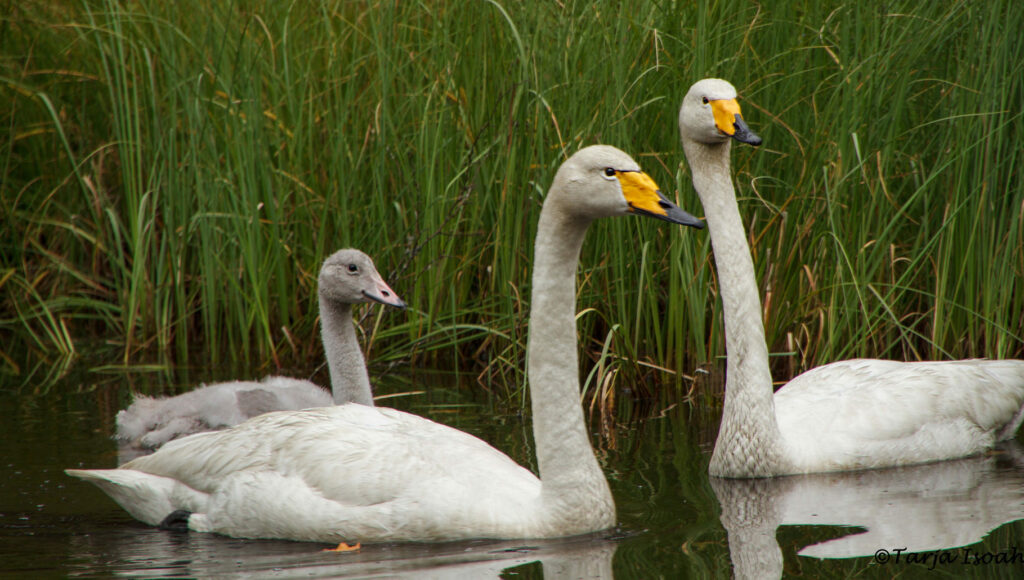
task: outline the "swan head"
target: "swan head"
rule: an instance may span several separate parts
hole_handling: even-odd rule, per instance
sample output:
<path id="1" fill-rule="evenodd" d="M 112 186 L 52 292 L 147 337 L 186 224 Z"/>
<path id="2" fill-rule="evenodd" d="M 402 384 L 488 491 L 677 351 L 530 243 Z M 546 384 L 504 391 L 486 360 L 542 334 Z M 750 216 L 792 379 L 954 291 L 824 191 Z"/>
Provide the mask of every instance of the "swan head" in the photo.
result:
<path id="1" fill-rule="evenodd" d="M 736 89 L 727 81 L 720 79 L 704 79 L 694 83 L 684 98 L 679 115 L 680 133 L 683 139 L 709 144 L 725 142 L 730 138 L 756 146 L 762 144 L 762 139 L 751 130 L 743 120 L 738 102 Z"/>
<path id="2" fill-rule="evenodd" d="M 573 155 L 559 167 L 555 177 L 546 202 L 558 204 L 569 214 L 587 219 L 634 214 L 647 216 L 697 228 L 703 228 L 703 222 L 680 208 L 663 194 L 655 183 L 630 156 L 617 148 L 605 145 L 594 145 L 582 149 Z"/>
<path id="3" fill-rule="evenodd" d="M 388 285 L 378 273 L 372 260 L 364 253 L 355 249 L 344 249 L 336 252 L 325 260 L 319 274 L 318 286 L 320 299 L 349 304 L 376 302 L 400 308 L 407 306 Z"/>

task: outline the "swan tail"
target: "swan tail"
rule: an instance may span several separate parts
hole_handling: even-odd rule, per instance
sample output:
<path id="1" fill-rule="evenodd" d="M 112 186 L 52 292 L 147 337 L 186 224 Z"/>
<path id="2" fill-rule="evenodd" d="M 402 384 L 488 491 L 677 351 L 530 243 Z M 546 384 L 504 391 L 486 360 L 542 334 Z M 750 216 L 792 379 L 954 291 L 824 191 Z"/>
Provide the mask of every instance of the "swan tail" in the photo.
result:
<path id="1" fill-rule="evenodd" d="M 198 492 L 172 479 L 129 469 L 89 470 L 67 469 L 65 474 L 94 484 L 137 520 L 154 526 L 159 525 L 173 512 L 179 510 L 198 511 L 205 503 L 205 495 Z"/>

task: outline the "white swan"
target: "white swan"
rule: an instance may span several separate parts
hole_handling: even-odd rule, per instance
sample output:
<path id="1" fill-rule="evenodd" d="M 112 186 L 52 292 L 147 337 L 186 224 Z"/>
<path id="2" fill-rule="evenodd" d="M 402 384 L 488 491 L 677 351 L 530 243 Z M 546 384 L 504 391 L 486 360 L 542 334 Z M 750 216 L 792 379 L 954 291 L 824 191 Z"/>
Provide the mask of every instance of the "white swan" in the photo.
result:
<path id="1" fill-rule="evenodd" d="M 117 438 L 125 454 L 156 449 L 168 441 L 194 433 L 220 429 L 238 424 L 250 418 L 270 411 L 293 410 L 332 405 L 332 395 L 310 381 L 273 376 L 259 381 L 235 381 L 204 386 L 178 396 L 159 398 L 137 396 L 131 405 L 116 415 Z M 342 249 L 325 259 L 319 274 L 318 290 L 323 342 L 331 376 L 334 405 L 350 401 L 373 406 L 373 401 L 369 380 L 352 319 L 352 304 L 375 302 L 402 308 L 406 305 L 384 281 L 367 255 L 356 249 Z"/>
<path id="2" fill-rule="evenodd" d="M 1024 416 L 1024 361 L 987 361 L 977 360 L 909 363 L 880 360 L 849 360 L 818 367 L 795 378 L 774 395 L 754 270 L 728 167 L 731 138 L 756 145 L 762 141 L 743 123 L 735 89 L 722 79 L 705 79 L 694 84 L 684 99 L 678 116 L 682 142 L 692 172 L 693 184 L 702 201 L 711 237 L 723 305 L 728 359 L 723 418 L 710 465 L 711 475 L 726 477 L 751 477 L 871 468 L 928 462 L 972 455 L 990 448 L 995 442 L 1012 437 Z"/>
<path id="3" fill-rule="evenodd" d="M 177 510 L 169 525 L 183 516 L 189 529 L 243 537 L 338 542 L 349 538 L 364 541 L 435 541 L 480 538 L 514 538 L 570 536 L 608 528 L 616 522 L 613 499 L 592 449 L 580 402 L 575 327 L 575 275 L 585 231 L 595 218 L 638 213 L 698 227 L 703 224 L 668 201 L 628 155 L 610 146 L 591 146 L 580 151 L 560 166 L 540 214 L 535 249 L 528 363 L 539 478 L 478 438 L 408 413 L 356 404 L 262 415 L 228 430 L 195 435 L 169 443 L 155 453 L 111 470 L 67 470 L 67 474 L 93 482 L 139 520 L 156 525 Z"/>

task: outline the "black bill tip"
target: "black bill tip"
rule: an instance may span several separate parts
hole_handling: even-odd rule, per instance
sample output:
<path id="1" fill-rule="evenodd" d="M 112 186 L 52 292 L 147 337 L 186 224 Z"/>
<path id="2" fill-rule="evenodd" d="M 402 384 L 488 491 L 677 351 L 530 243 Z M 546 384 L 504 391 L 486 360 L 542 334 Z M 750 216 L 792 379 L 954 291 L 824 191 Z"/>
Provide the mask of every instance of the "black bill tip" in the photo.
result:
<path id="1" fill-rule="evenodd" d="M 755 146 L 759 146 L 763 142 L 762 138 L 752 131 L 743 120 L 741 116 L 738 113 L 735 117 L 734 127 L 735 131 L 731 137 L 741 142 Z"/>
<path id="2" fill-rule="evenodd" d="M 656 213 L 633 207 L 634 213 L 647 216 L 681 225 L 702 229 L 704 228 L 704 222 L 687 212 L 668 199 L 662 192 L 657 191 L 659 199 L 658 204 L 665 214 Z"/>

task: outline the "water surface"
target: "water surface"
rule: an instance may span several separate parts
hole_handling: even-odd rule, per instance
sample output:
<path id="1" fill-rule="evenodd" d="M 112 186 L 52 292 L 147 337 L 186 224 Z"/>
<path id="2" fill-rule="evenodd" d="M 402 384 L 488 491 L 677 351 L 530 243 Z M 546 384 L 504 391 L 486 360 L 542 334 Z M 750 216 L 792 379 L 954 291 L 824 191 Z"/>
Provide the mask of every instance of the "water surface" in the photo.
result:
<path id="1" fill-rule="evenodd" d="M 164 532 L 134 521 L 95 487 L 62 474 L 67 467 L 115 467 L 118 449 L 112 440 L 113 415 L 129 401 L 131 390 L 182 390 L 199 381 L 176 385 L 152 375 L 73 376 L 39 394 L 26 387 L 0 393 L 2 464 L 7 472 L 0 482 L 0 574 L 10 577 L 210 576 L 476 578 L 589 578 L 782 577 L 834 578 L 934 574 L 959 577 L 1020 577 L 1024 572 L 1024 464 L 1014 447 L 983 457 L 911 468 L 750 481 L 709 479 L 706 464 L 717 426 L 717 411 L 687 404 L 646 404 L 647 416 L 619 425 L 606 436 L 594 435 L 594 443 L 617 502 L 619 529 L 586 537 L 555 541 L 472 542 L 365 546 L 358 554 L 321 553 L 323 545 L 285 541 L 241 540 L 206 534 Z M 533 469 L 529 425 L 515 404 L 498 404 L 477 389 L 459 385 L 451 376 L 421 376 L 377 379 L 378 394 L 423 391 L 383 402 L 474 433 Z"/>

